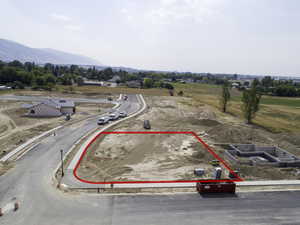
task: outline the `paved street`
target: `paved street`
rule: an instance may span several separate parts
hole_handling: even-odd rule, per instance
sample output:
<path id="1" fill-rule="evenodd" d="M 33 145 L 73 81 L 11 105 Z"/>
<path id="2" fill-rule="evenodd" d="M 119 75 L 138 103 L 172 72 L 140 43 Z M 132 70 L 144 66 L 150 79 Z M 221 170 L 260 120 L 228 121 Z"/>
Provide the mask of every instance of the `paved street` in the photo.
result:
<path id="1" fill-rule="evenodd" d="M 15 196 L 20 203 L 20 209 L 16 212 L 11 212 L 0 218 L 0 225 L 96 225 L 126 224 L 130 225 L 141 224 L 223 224 L 300 224 L 300 192 L 242 193 L 235 196 L 217 196 L 203 197 L 198 194 L 152 195 L 105 196 L 98 194 L 66 194 L 56 189 L 51 183 L 51 178 L 54 170 L 60 161 L 60 149 L 67 150 L 83 135 L 96 127 L 96 119 L 92 119 L 58 130 L 56 136 L 52 136 L 45 139 L 35 148 L 18 161 L 16 167 L 0 178 L 0 206 L 4 207 Z M 128 100 L 119 107 L 129 113 L 137 111 L 139 106 L 136 96 L 130 95 Z"/>
<path id="2" fill-rule="evenodd" d="M 27 96 L 9 95 L 1 95 L 0 98 L 0 100 L 10 100 L 21 101 L 25 101 L 40 102 L 49 99 L 49 97 L 45 96 Z M 67 98 L 63 98 L 64 99 L 73 101 L 79 103 L 114 103 L 105 99 L 101 99 L 83 98 L 75 98 L 65 97 Z M 51 99 L 61 99 L 61 98 L 55 97 L 51 97 Z"/>

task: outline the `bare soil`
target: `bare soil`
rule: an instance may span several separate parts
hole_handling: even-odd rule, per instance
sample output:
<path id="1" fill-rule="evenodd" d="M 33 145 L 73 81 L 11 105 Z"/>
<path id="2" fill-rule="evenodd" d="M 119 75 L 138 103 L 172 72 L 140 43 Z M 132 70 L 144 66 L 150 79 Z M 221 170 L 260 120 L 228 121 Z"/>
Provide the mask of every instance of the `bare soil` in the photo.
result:
<path id="1" fill-rule="evenodd" d="M 206 176 L 200 178 L 212 178 L 212 172 L 213 168 L 209 163 L 213 158 L 194 137 L 186 135 L 172 135 L 160 134 L 156 135 L 110 134 L 97 139 L 91 146 L 80 166 L 78 172 L 81 177 L 91 181 L 132 180 L 166 180 L 197 179 L 193 174 L 194 168 L 202 168 L 207 170 Z M 254 125 L 248 125 L 233 115 L 220 113 L 216 108 L 201 104 L 194 104 L 191 98 L 162 96 L 158 97 L 146 97 L 148 108 L 144 114 L 133 119 L 128 120 L 111 129 L 111 131 L 143 131 L 143 120 L 149 120 L 151 124 L 151 131 L 193 131 L 214 149 L 216 153 L 230 164 L 224 153 L 225 149 L 219 144 L 240 143 L 251 143 L 261 145 L 269 145 L 278 146 L 289 151 L 294 154 L 300 156 L 300 134 L 274 133 Z M 277 168 L 257 167 L 231 164 L 232 168 L 240 170 L 241 177 L 247 180 L 273 179 L 300 179 L 300 168 Z"/>
<path id="2" fill-rule="evenodd" d="M 215 158 L 191 135 L 183 134 L 110 134 L 99 138 L 91 146 L 78 171 L 79 176 L 88 180 L 96 181 L 137 180 L 149 181 L 150 180 L 175 180 L 198 179 L 207 179 L 212 177 L 213 167 L 208 163 Z M 150 120 L 152 131 L 195 131 L 200 135 L 210 128 L 220 124 L 214 112 L 210 107 L 204 106 L 200 108 L 192 107 L 179 102 L 184 98 L 168 97 L 148 97 L 146 99 L 148 106 L 146 113 L 134 119 L 129 120 L 113 128 L 113 130 L 120 131 L 143 131 L 143 120 Z M 202 168 L 206 170 L 206 175 L 197 178 L 192 172 L 197 168 Z"/>

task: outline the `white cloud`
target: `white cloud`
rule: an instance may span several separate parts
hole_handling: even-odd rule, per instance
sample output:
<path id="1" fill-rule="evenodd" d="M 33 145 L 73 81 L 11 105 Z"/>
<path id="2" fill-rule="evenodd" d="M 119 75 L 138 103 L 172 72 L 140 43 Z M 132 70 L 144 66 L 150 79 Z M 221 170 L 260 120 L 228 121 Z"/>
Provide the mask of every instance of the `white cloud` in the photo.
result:
<path id="1" fill-rule="evenodd" d="M 218 16 L 220 6 L 223 4 L 224 0 L 160 0 L 160 3 L 158 7 L 151 10 L 146 14 L 148 19 L 153 23 L 158 24 L 168 24 L 180 21 L 184 19 L 191 19 L 198 23 L 202 23 L 213 16 Z"/>
<path id="2" fill-rule="evenodd" d="M 124 15 L 125 15 L 126 19 L 130 22 L 133 21 L 134 16 L 133 18 L 132 13 L 132 12 L 127 9 L 127 8 L 123 8 L 119 11 Z"/>
<path id="3" fill-rule="evenodd" d="M 65 15 L 57 14 L 58 13 L 54 13 L 50 15 L 51 18 L 58 21 L 68 22 L 72 20 L 71 18 Z"/>
<path id="4" fill-rule="evenodd" d="M 121 11 L 121 13 L 126 14 L 128 14 L 129 11 L 127 10 L 129 9 L 123 8 L 119 11 Z"/>
<path id="5" fill-rule="evenodd" d="M 81 31 L 82 30 L 81 26 L 77 25 L 67 25 L 63 27 L 66 29 L 72 31 Z"/>

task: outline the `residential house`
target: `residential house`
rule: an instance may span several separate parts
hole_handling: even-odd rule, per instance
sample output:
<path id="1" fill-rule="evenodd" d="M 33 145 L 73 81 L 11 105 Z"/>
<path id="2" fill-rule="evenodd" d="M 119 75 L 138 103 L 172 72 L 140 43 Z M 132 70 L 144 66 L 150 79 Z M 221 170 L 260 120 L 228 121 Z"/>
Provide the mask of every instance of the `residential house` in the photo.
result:
<path id="1" fill-rule="evenodd" d="M 121 81 L 121 80 L 120 76 L 116 75 L 115 75 L 109 80 L 107 81 L 111 83 L 116 83 L 120 81 Z"/>
<path id="2" fill-rule="evenodd" d="M 130 81 L 126 82 L 126 85 L 131 88 L 141 88 L 141 82 L 136 80 L 134 81 Z"/>
<path id="3" fill-rule="evenodd" d="M 103 86 L 103 82 L 102 82 L 95 80 L 84 80 L 83 83 L 83 85 L 98 86 Z"/>
<path id="4" fill-rule="evenodd" d="M 42 102 L 30 105 L 23 105 L 23 108 L 25 108 L 29 111 L 24 115 L 28 116 L 33 117 L 57 117 L 62 115 L 73 114 L 76 112 L 76 108 L 74 102 L 72 101 L 60 99 L 50 99 Z"/>
<path id="5" fill-rule="evenodd" d="M 8 90 L 12 88 L 4 85 L 0 85 L 0 90 Z"/>

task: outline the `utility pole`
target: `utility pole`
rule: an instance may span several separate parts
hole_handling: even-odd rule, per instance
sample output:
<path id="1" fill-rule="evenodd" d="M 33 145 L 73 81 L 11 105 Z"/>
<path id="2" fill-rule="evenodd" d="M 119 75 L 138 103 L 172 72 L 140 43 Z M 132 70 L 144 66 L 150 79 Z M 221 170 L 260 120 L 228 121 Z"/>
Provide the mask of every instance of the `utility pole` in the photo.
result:
<path id="1" fill-rule="evenodd" d="M 64 174 L 63 163 L 63 150 L 62 149 L 60 150 L 61 156 L 61 168 L 62 172 L 61 175 L 63 178 Z"/>

